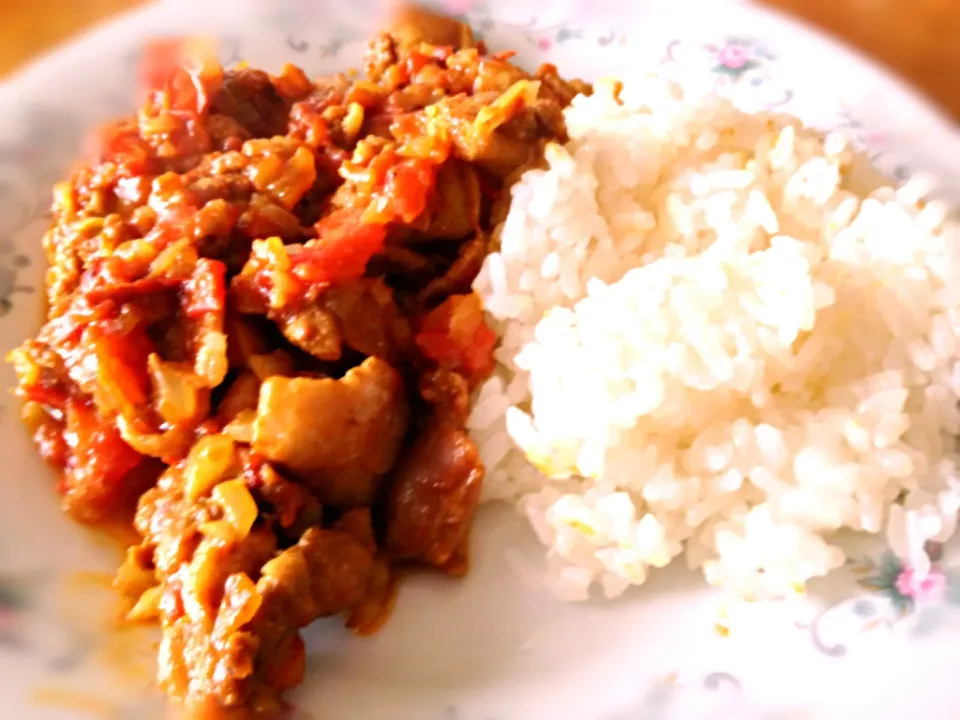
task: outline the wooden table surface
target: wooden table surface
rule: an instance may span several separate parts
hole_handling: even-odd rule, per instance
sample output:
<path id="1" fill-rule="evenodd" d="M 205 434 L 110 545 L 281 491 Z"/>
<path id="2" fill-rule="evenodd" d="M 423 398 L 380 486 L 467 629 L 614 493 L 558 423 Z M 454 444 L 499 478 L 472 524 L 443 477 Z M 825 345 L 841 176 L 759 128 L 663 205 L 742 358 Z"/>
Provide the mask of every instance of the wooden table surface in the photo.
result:
<path id="1" fill-rule="evenodd" d="M 914 84 L 960 121 L 960 0 L 761 0 L 766 4 L 794 14 L 838 37 L 884 63 Z M 144 0 L 0 0 L 0 77 L 45 51 L 119 12 L 144 4 Z"/>

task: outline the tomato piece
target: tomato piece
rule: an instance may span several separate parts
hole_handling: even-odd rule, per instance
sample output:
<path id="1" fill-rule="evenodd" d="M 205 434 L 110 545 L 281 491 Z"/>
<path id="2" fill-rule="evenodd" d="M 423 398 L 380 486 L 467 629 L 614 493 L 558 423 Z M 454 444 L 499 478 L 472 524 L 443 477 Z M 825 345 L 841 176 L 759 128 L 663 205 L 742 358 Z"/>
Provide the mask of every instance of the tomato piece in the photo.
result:
<path id="1" fill-rule="evenodd" d="M 44 376 L 38 382 L 24 387 L 22 393 L 24 399 L 38 403 L 48 408 L 63 411 L 70 397 L 60 382 Z"/>
<path id="2" fill-rule="evenodd" d="M 82 519 L 91 520 L 104 517 L 127 501 L 130 494 L 124 487 L 124 480 L 141 462 L 142 456 L 125 443 L 114 426 L 103 421 L 92 406 L 84 400 L 72 399 L 67 406 L 65 437 L 71 452 L 60 489 L 67 498 L 69 509 Z"/>
<path id="3" fill-rule="evenodd" d="M 476 293 L 465 295 L 453 295 L 424 317 L 415 340 L 422 352 L 441 366 L 461 372 L 472 383 L 479 381 L 491 372 L 495 363 L 493 352 L 496 342 L 496 335 L 483 319 L 482 304 Z"/>
<path id="4" fill-rule="evenodd" d="M 163 278 L 145 278 L 135 281 L 115 284 L 107 287 L 94 288 L 86 293 L 88 302 L 95 305 L 106 301 L 110 301 L 121 304 L 173 289 L 179 284 L 175 279 Z"/>
<path id="5" fill-rule="evenodd" d="M 66 430 L 68 434 L 68 442 L 76 459 L 84 465 L 86 473 L 96 475 L 104 484 L 114 484 L 138 464 L 142 456 L 124 442 L 115 427 L 101 420 L 92 406 L 85 401 L 73 399 L 69 401 L 67 408 Z"/>
<path id="6" fill-rule="evenodd" d="M 99 154 L 102 162 L 112 162 L 116 164 L 119 176 L 131 178 L 151 173 L 152 156 L 150 146 L 140 137 L 138 127 L 130 122 L 111 126 L 104 130 L 101 136 Z"/>
<path id="7" fill-rule="evenodd" d="M 404 223 L 411 223 L 425 210 L 436 182 L 436 171 L 433 165 L 421 160 L 405 160 L 396 165 L 388 171 L 383 194 L 392 199 L 393 210 L 396 216 Z"/>
<path id="8" fill-rule="evenodd" d="M 226 267 L 223 262 L 206 258 L 200 258 L 197 262 L 192 275 L 184 284 L 184 311 L 189 318 L 198 318 L 210 314 L 221 314 L 225 312 L 226 302 Z"/>
<path id="9" fill-rule="evenodd" d="M 141 59 L 140 76 L 141 84 L 145 91 L 149 92 L 162 89 L 168 81 L 171 75 L 177 71 L 181 65 L 183 40 L 177 38 L 160 38 L 149 41 L 145 46 Z"/>
<path id="10" fill-rule="evenodd" d="M 157 106 L 163 109 L 204 113 L 210 101 L 222 82 L 222 69 L 215 61 L 215 45 L 205 38 L 165 38 L 151 41 L 145 47 L 141 60 L 141 84 L 148 95 Z"/>
<path id="11" fill-rule="evenodd" d="M 150 386 L 147 371 L 147 359 L 153 351 L 153 346 L 144 328 L 138 325 L 124 332 L 118 331 L 103 324 L 95 324 L 88 327 L 86 334 L 93 347 L 98 364 L 97 376 L 99 388 L 113 411 L 129 412 L 146 404 L 149 398 Z"/>
<path id="12" fill-rule="evenodd" d="M 304 282 L 312 284 L 331 284 L 354 280 L 363 276 L 370 258 L 383 248 L 386 237 L 385 227 L 378 224 L 363 224 L 359 218 L 359 212 L 352 210 L 339 210 L 317 222 L 318 239 L 315 244 L 291 256 L 292 271 L 295 276 Z"/>

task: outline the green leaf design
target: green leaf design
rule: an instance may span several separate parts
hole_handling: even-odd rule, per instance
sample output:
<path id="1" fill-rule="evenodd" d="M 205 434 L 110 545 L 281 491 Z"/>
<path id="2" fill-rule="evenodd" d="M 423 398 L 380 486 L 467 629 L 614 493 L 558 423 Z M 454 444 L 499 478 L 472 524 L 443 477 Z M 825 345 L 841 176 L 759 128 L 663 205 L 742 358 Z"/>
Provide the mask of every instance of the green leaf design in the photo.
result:
<path id="1" fill-rule="evenodd" d="M 24 610 L 28 606 L 28 602 L 30 595 L 28 589 L 18 582 L 9 578 L 0 578 L 0 611 L 15 612 Z"/>
<path id="2" fill-rule="evenodd" d="M 738 79 L 744 74 L 750 70 L 757 67 L 761 64 L 755 60 L 748 60 L 741 66 L 737 68 L 733 68 L 720 63 L 719 63 L 713 67 L 713 72 L 730 77 L 733 79 Z"/>
<path id="3" fill-rule="evenodd" d="M 892 587 L 895 586 L 897 579 L 904 570 L 904 562 L 894 554 L 889 552 L 884 554 L 879 564 L 879 573 L 880 577 L 884 578 L 885 584 Z"/>
<path id="4" fill-rule="evenodd" d="M 883 578 L 874 575 L 862 579 L 858 579 L 857 583 L 862 587 L 869 590 L 877 592 L 888 592 L 890 589 L 889 585 L 884 582 Z"/>
<path id="5" fill-rule="evenodd" d="M 899 619 L 901 619 L 909 615 L 914 610 L 914 603 L 912 599 L 895 591 L 891 596 L 891 603 Z"/>

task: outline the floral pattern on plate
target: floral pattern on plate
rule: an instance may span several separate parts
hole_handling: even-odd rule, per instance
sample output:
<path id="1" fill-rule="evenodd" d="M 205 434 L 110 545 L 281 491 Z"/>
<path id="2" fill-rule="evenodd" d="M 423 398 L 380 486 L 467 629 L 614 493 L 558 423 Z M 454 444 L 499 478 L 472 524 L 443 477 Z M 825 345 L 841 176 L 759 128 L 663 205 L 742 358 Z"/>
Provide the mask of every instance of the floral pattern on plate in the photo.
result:
<path id="1" fill-rule="evenodd" d="M 794 98 L 794 90 L 779 81 L 776 70 L 777 56 L 766 43 L 757 38 L 741 36 L 727 36 L 708 41 L 674 40 L 667 45 L 661 65 L 668 74 L 682 81 L 696 80 L 701 85 L 703 80 L 711 81 L 714 90 L 721 95 L 730 99 L 746 110 L 763 110 L 782 109 Z"/>

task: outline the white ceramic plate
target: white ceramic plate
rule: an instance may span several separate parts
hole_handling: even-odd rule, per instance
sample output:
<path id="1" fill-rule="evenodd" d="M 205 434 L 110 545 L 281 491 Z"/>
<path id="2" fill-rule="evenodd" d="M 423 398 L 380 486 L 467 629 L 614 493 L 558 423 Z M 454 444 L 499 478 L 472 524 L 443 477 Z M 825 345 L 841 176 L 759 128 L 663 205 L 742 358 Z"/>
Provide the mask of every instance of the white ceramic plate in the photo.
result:
<path id="1" fill-rule="evenodd" d="M 863 542 L 858 554 L 867 562 L 837 571 L 800 603 L 751 607 L 748 615 L 722 618 L 718 596 L 698 576 L 671 568 L 617 601 L 567 605 L 553 599 L 535 584 L 541 553 L 530 531 L 507 508 L 487 508 L 475 528 L 476 563 L 462 583 L 424 575 L 404 585 L 395 615 L 378 637 L 353 638 L 334 620 L 308 629 L 308 678 L 294 697 L 289 717 L 337 720 L 620 720 L 780 718 L 960 718 L 960 611 L 960 573 L 952 577 L 949 547 L 919 597 L 901 594 L 904 563 L 876 541 Z M 938 178 L 945 194 L 960 197 L 960 133 L 909 90 L 867 62 L 793 22 L 746 4 L 722 0 L 695 3 L 603 0 L 554 2 L 445 0 L 448 11 L 466 16 L 494 49 L 518 48 L 522 63 L 555 62 L 566 75 L 611 75 L 654 66 L 699 81 L 708 81 L 746 107 L 781 107 L 825 128 L 845 128 L 891 175 L 924 169 Z M 372 0 L 169 0 L 140 11 L 48 57 L 0 88 L 0 345 L 5 352 L 39 328 L 44 265 L 39 245 L 52 183 L 63 173 L 90 126 L 133 107 L 136 58 L 143 39 L 156 34 L 218 35 L 226 62 L 243 58 L 272 70 L 289 60 L 318 75 L 359 65 L 364 39 L 375 27 L 380 5 Z M 44 468 L 19 423 L 16 404 L 8 397 L 0 411 L 0 693 L 3 717 L 22 720 L 83 717 L 140 720 L 162 717 L 163 704 L 152 689 L 154 653 L 150 637 L 112 628 L 112 597 L 106 585 L 119 551 L 61 516 L 50 471 Z M 10 387 L 14 374 L 3 366 L 0 384 Z"/>

